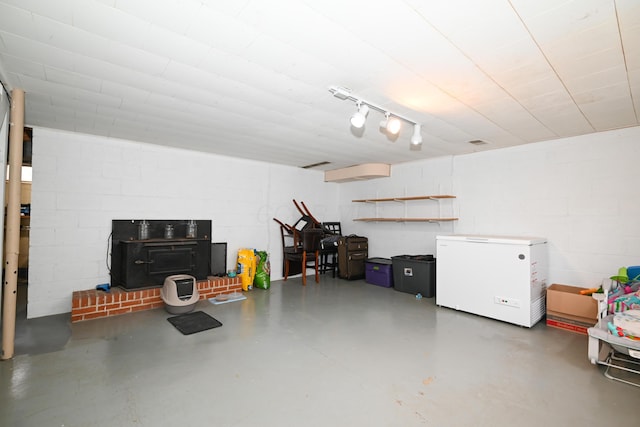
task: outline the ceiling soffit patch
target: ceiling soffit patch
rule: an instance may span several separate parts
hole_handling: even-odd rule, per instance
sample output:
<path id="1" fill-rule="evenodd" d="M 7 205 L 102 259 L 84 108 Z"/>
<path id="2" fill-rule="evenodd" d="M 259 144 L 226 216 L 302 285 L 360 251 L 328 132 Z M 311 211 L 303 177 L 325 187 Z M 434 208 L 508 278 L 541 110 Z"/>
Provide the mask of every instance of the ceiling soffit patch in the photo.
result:
<path id="1" fill-rule="evenodd" d="M 318 162 L 302 166 L 300 167 L 304 169 L 309 169 L 327 165 L 331 163 L 332 162 L 326 161 L 320 161 L 322 162 Z"/>
<path id="2" fill-rule="evenodd" d="M 335 182 L 339 183 L 359 180 L 363 180 L 387 177 L 391 176 L 391 165 L 383 163 L 366 163 L 344 168 L 325 171 L 325 182 Z"/>

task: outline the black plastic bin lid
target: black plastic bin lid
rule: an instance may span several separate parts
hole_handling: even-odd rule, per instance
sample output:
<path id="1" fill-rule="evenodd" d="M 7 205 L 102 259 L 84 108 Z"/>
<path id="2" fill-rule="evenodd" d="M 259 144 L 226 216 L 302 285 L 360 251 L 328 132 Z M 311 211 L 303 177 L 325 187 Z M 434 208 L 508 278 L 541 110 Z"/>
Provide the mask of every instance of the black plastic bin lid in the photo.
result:
<path id="1" fill-rule="evenodd" d="M 373 263 L 377 264 L 390 265 L 392 264 L 392 260 L 388 258 L 374 257 L 373 258 L 369 258 L 365 261 L 368 263 Z"/>
<path id="2" fill-rule="evenodd" d="M 393 256 L 392 259 L 405 260 L 409 260 L 427 262 L 434 261 L 435 259 L 433 255 L 429 254 L 427 255 L 405 255 Z"/>

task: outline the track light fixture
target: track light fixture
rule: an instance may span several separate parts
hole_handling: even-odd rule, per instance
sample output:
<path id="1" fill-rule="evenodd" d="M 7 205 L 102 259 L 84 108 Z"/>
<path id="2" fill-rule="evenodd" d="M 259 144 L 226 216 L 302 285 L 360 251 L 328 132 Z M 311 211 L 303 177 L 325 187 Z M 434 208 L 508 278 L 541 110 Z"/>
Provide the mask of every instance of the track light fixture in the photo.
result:
<path id="1" fill-rule="evenodd" d="M 355 102 L 358 109 L 351 118 L 351 125 L 356 128 L 363 128 L 368 114 L 371 109 L 384 113 L 385 117 L 380 123 L 380 130 L 390 135 L 398 135 L 402 124 L 401 121 L 404 121 L 414 125 L 413 134 L 411 138 L 411 142 L 413 149 L 420 147 L 422 143 L 421 129 L 421 125 L 415 121 L 398 114 L 389 111 L 373 103 L 364 100 L 351 94 L 351 90 L 346 88 L 333 86 L 328 89 L 334 96 L 342 100 L 349 100 Z"/>
<path id="2" fill-rule="evenodd" d="M 411 144 L 415 146 L 418 146 L 422 144 L 421 128 L 421 124 L 415 124 L 414 126 L 414 130 L 413 134 L 411 138 Z"/>
<path id="3" fill-rule="evenodd" d="M 369 111 L 369 107 L 365 104 L 364 105 L 360 102 L 357 103 L 358 108 L 358 112 L 354 113 L 350 120 L 352 125 L 357 128 L 362 128 L 364 125 Z"/>

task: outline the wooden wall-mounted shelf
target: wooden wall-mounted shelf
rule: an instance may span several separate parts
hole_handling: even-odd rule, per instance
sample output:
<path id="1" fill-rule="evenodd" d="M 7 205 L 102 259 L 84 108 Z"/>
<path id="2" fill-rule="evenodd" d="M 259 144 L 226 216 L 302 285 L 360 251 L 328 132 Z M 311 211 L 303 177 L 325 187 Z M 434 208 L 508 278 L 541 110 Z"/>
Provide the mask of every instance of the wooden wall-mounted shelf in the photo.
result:
<path id="1" fill-rule="evenodd" d="M 434 200 L 451 199 L 456 198 L 456 196 L 450 195 L 426 195 L 424 196 L 411 196 L 382 198 L 360 199 L 351 200 L 352 202 L 359 203 L 398 202 L 402 202 L 424 200 Z M 399 218 L 371 217 L 369 218 L 360 218 L 354 219 L 354 221 L 371 222 L 445 222 L 458 220 L 458 218 L 449 217 L 445 218 Z"/>
<path id="2" fill-rule="evenodd" d="M 454 221 L 459 218 L 358 218 L 353 221 L 372 222 L 441 222 Z"/>
<path id="3" fill-rule="evenodd" d="M 401 197 L 383 198 L 361 199 L 352 200 L 352 202 L 370 203 L 385 202 L 389 202 L 393 201 L 398 202 L 408 201 L 425 200 L 430 200 L 447 199 L 456 198 L 456 196 L 450 195 L 431 195 L 429 196 L 417 196 Z"/>

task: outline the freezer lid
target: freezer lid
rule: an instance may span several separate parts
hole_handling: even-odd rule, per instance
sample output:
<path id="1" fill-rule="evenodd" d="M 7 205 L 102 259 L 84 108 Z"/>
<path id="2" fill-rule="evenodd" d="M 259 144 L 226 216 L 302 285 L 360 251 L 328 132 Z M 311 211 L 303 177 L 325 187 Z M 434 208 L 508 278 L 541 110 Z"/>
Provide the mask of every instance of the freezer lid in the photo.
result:
<path id="1" fill-rule="evenodd" d="M 478 243 L 508 244 L 519 245 L 527 245 L 529 246 L 548 242 L 546 238 L 526 236 L 508 236 L 486 235 L 463 235 L 457 234 L 455 235 L 448 235 L 436 236 L 437 242 L 442 241 L 462 241 Z"/>

